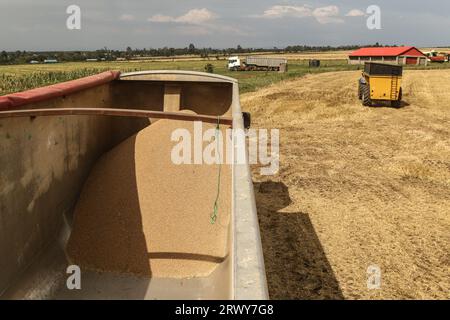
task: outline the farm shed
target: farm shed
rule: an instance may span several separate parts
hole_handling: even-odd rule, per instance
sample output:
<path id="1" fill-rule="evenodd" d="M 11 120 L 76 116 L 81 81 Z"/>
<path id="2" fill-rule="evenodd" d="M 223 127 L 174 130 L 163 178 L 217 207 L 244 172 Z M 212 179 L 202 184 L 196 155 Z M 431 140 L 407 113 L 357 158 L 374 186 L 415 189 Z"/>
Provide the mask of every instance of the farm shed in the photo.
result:
<path id="1" fill-rule="evenodd" d="M 355 51 L 349 55 L 349 64 L 363 64 L 370 61 L 380 62 L 393 63 L 404 65 L 427 65 L 427 58 L 421 51 L 414 47 L 408 46 L 410 47 L 384 47 L 362 48 Z"/>

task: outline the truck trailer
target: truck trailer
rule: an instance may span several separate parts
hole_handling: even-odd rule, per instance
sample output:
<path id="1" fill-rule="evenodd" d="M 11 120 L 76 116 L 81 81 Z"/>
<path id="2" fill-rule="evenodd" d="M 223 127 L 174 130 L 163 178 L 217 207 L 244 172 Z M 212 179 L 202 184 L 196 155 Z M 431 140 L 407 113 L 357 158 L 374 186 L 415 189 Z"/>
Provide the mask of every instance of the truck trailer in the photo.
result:
<path id="1" fill-rule="evenodd" d="M 95 300 L 112 299 L 207 299 L 268 300 L 267 284 L 251 173 L 247 157 L 238 162 L 237 153 L 247 154 L 245 142 L 240 148 L 237 134 L 244 131 L 244 121 L 240 106 L 238 81 L 228 77 L 190 71 L 151 71 L 123 73 L 113 71 L 50 86 L 0 97 L 0 126 L 2 134 L 0 155 L 0 300 L 17 299 Z M 173 131 L 182 130 L 192 136 L 197 125 L 204 129 L 215 128 L 217 134 L 230 130 L 232 154 L 228 164 L 177 165 L 172 159 Z"/>
<path id="2" fill-rule="evenodd" d="M 449 62 L 449 54 L 445 52 L 438 52 L 434 50 L 432 51 L 423 53 L 427 56 L 428 60 L 428 62 L 437 63 L 442 63 Z"/>
<path id="3" fill-rule="evenodd" d="M 231 71 L 272 71 L 287 72 L 287 59 L 279 58 L 258 57 L 252 56 L 247 57 L 244 59 L 242 59 L 236 56 L 237 57 L 230 57 L 228 60 L 228 69 Z"/>

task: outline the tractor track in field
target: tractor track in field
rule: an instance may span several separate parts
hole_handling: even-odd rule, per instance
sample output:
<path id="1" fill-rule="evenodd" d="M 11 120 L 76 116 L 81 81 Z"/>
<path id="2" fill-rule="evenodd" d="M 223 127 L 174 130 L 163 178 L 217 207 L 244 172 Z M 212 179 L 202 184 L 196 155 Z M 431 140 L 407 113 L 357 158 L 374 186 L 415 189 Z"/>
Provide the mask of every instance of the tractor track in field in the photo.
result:
<path id="1" fill-rule="evenodd" d="M 312 75 L 274 85 L 241 97 L 243 109 L 252 113 L 253 128 L 280 128 L 280 170 L 277 175 L 265 177 L 259 175 L 258 166 L 253 167 L 254 184 L 261 229 L 270 296 L 275 299 L 450 299 L 450 70 L 434 70 L 429 71 L 406 71 L 404 78 L 404 107 L 399 109 L 387 107 L 363 108 L 357 97 L 358 72 L 341 72 Z M 381 269 L 381 288 L 374 291 L 367 288 L 367 268 L 376 265 Z"/>

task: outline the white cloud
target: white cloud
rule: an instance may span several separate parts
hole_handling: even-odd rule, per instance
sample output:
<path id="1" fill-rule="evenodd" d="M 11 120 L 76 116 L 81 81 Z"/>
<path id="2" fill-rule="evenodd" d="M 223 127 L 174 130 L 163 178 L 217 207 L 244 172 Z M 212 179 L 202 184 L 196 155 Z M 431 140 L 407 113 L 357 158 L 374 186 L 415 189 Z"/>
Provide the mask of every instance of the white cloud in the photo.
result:
<path id="1" fill-rule="evenodd" d="M 300 18 L 309 17 L 314 17 L 318 22 L 322 24 L 333 23 L 340 23 L 344 22 L 339 16 L 339 8 L 336 6 L 332 6 L 320 7 L 315 9 L 310 6 L 306 5 L 298 6 L 293 6 L 277 5 L 269 8 L 265 10 L 263 14 L 255 17 L 261 18 L 274 19 L 288 17 Z"/>
<path id="2" fill-rule="evenodd" d="M 312 15 L 312 11 L 310 7 L 308 6 L 289 6 L 275 5 L 277 6 L 273 6 L 268 9 L 264 11 L 263 15 L 260 17 L 265 18 L 270 18 L 275 19 L 273 18 L 292 17 L 307 17 Z"/>
<path id="3" fill-rule="evenodd" d="M 177 25 L 174 29 L 175 33 L 190 36 L 203 36 L 210 35 L 214 33 L 219 33 L 234 34 L 237 36 L 246 36 L 248 34 L 233 26 L 217 24 L 216 20 L 220 17 L 218 15 L 205 8 L 200 9 L 193 9 L 180 16 L 171 16 L 158 14 L 148 18 L 148 21 L 156 23 L 173 23 Z"/>
<path id="4" fill-rule="evenodd" d="M 217 15 L 214 13 L 205 8 L 201 9 L 193 9 L 186 13 L 186 14 L 176 18 L 176 22 L 192 24 L 201 24 L 207 22 L 208 22 L 217 18 Z"/>
<path id="5" fill-rule="evenodd" d="M 124 21 L 131 21 L 135 20 L 135 17 L 133 15 L 129 14 L 124 14 L 120 16 L 119 19 L 119 20 Z"/>
<path id="6" fill-rule="evenodd" d="M 326 7 L 322 7 L 318 8 L 313 11 L 313 15 L 319 23 L 323 24 L 334 23 L 341 23 L 345 21 L 339 17 L 339 8 L 336 6 L 328 6 Z"/>
<path id="7" fill-rule="evenodd" d="M 348 17 L 358 17 L 365 16 L 365 13 L 362 11 L 358 9 L 353 9 L 349 11 L 346 15 Z"/>
<path id="8" fill-rule="evenodd" d="M 200 9 L 194 9 L 190 10 L 185 14 L 177 17 L 158 14 L 153 16 L 148 19 L 148 21 L 160 23 L 169 23 L 167 22 L 180 23 L 198 25 L 204 24 L 211 21 L 216 19 L 218 17 L 216 14 L 205 8 Z"/>

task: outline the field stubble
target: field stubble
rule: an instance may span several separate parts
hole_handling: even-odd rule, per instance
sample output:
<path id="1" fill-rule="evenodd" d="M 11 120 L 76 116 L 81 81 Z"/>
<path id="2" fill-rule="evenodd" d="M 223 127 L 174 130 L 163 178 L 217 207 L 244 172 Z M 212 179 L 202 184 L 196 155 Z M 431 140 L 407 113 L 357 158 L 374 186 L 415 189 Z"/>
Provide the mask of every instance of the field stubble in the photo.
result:
<path id="1" fill-rule="evenodd" d="M 400 109 L 381 107 L 363 108 L 356 96 L 358 72 L 339 72 L 306 76 L 300 79 L 280 83 L 242 97 L 243 110 L 252 112 L 254 128 L 280 128 L 280 172 L 274 177 L 259 177 L 257 167 L 252 168 L 271 298 L 336 299 L 450 299 L 450 112 L 450 72 L 446 70 L 406 71 L 404 82 L 404 99 L 407 105 Z M 367 290 L 367 268 L 372 265 L 380 266 L 382 274 L 381 289 Z"/>

